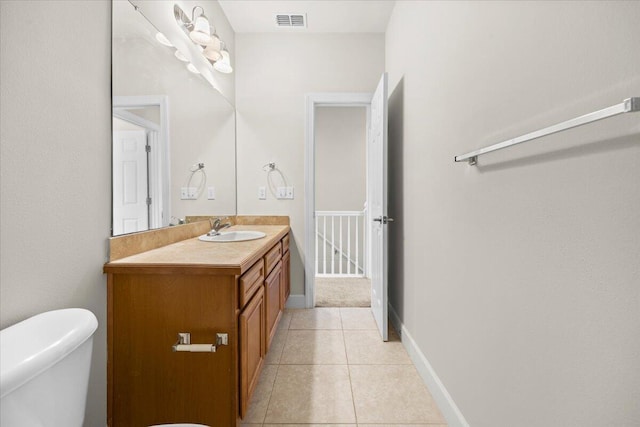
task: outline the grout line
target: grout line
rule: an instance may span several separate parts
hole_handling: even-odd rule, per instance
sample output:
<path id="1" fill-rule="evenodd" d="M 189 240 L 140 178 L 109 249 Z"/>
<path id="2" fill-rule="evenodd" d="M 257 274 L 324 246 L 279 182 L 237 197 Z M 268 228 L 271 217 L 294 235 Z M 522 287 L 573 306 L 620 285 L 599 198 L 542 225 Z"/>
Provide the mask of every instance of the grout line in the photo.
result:
<path id="1" fill-rule="evenodd" d="M 358 422 L 358 415 L 356 410 L 354 393 L 353 388 L 353 384 L 351 376 L 351 372 L 348 354 L 347 351 L 346 339 L 344 333 L 344 326 L 342 330 L 341 330 L 343 338 L 343 342 L 345 351 L 345 356 L 347 364 L 347 370 L 349 377 L 349 382 L 351 394 L 353 408 L 356 426 Z M 339 308 L 339 313 L 341 322 L 341 326 L 343 326 L 342 319 L 342 310 L 343 309 Z"/>
<path id="2" fill-rule="evenodd" d="M 262 426 L 266 421 L 266 419 L 273 395 L 273 393 L 278 376 L 285 347 L 288 339 L 289 330 L 290 323 L 285 330 L 285 334 L 283 346 L 282 350 L 276 364 L 276 371 L 269 395 L 269 397 L 263 420 L 261 424 Z M 290 321 L 293 319 L 289 319 Z"/>

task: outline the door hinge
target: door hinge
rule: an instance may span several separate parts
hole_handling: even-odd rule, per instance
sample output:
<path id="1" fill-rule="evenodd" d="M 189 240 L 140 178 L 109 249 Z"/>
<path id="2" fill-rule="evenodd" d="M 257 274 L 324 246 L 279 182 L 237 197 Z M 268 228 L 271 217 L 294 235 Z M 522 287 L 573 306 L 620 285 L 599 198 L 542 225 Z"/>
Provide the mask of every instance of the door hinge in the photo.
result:
<path id="1" fill-rule="evenodd" d="M 149 196 L 146 200 L 146 203 L 149 207 L 152 203 L 152 200 Z"/>
<path id="2" fill-rule="evenodd" d="M 145 144 L 145 149 L 147 153 L 151 152 L 151 146 L 147 144 L 146 146 Z"/>

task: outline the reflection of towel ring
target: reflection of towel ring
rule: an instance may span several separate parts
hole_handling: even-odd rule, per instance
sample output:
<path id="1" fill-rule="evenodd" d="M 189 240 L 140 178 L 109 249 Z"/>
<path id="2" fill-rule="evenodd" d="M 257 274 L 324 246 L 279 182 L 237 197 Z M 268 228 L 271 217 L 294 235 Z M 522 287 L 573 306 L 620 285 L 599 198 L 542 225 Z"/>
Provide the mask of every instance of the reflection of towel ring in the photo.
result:
<path id="1" fill-rule="evenodd" d="M 203 191 L 206 185 L 207 177 L 206 172 L 205 174 L 204 167 L 205 167 L 204 163 L 198 163 L 191 166 L 190 171 L 191 172 L 187 182 L 186 187 L 188 189 L 195 174 L 199 172 L 203 175 L 197 188 L 195 198 L 199 198 Z"/>
<path id="2" fill-rule="evenodd" d="M 279 175 L 282 182 L 282 187 L 287 187 L 287 182 L 285 177 L 281 170 L 277 168 L 275 162 L 271 162 L 264 165 L 263 170 L 267 172 L 267 183 L 270 191 L 273 196 L 277 198 L 277 193 L 276 191 L 279 186 L 275 185 L 272 177 L 272 173 L 275 172 Z"/>

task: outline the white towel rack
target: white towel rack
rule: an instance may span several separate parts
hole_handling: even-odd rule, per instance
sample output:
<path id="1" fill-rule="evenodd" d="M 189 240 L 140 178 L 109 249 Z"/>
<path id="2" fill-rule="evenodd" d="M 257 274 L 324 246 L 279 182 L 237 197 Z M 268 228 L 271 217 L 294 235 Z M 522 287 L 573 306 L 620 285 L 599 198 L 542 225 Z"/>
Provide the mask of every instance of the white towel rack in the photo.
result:
<path id="1" fill-rule="evenodd" d="M 624 113 L 636 112 L 640 111 L 640 97 L 632 97 L 625 100 L 621 103 L 556 124 L 530 133 L 498 143 L 458 156 L 454 158 L 455 162 L 461 162 L 466 160 L 471 165 L 476 165 L 478 156 L 509 147 L 518 144 L 536 139 L 572 128 L 580 126 Z"/>

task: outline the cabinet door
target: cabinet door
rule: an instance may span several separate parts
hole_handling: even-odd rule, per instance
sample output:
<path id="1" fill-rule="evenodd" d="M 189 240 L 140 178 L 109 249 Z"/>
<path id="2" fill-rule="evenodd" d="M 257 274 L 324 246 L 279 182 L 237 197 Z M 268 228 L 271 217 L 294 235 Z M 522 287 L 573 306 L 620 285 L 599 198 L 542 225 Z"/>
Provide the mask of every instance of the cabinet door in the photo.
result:
<path id="1" fill-rule="evenodd" d="M 121 274 L 116 276 L 110 289 L 112 303 L 110 317 L 112 341 L 110 350 L 112 355 L 110 362 L 112 375 L 109 383 L 111 408 L 110 426 L 146 426 L 178 422 L 203 424 L 211 426 L 234 426 L 238 417 L 238 356 L 236 351 L 238 322 L 235 308 L 237 291 L 235 278 L 231 276 Z M 229 346 L 222 345 L 213 353 L 173 352 L 172 348 L 180 332 L 190 332 L 193 344 L 216 343 L 216 333 L 228 333 Z"/>
<path id="2" fill-rule="evenodd" d="M 244 309 L 239 317 L 240 357 L 240 415 L 242 419 L 245 416 L 251 396 L 257 384 L 262 366 L 264 361 L 265 352 L 265 315 L 264 292 L 261 286 L 251 301 Z"/>
<path id="3" fill-rule="evenodd" d="M 265 281 L 265 292 L 266 314 L 266 327 L 267 332 L 266 343 L 266 349 L 269 350 L 271 341 L 276 331 L 276 326 L 281 312 L 280 309 L 280 304 L 281 300 L 280 293 L 281 269 L 282 263 L 280 260 Z"/>
<path id="4" fill-rule="evenodd" d="M 290 252 L 287 251 L 284 255 L 282 259 L 281 282 L 281 309 L 284 310 L 287 300 L 290 294 Z"/>

